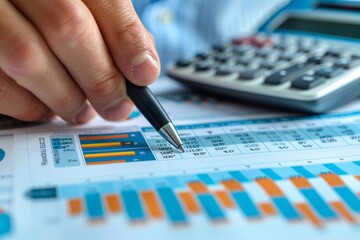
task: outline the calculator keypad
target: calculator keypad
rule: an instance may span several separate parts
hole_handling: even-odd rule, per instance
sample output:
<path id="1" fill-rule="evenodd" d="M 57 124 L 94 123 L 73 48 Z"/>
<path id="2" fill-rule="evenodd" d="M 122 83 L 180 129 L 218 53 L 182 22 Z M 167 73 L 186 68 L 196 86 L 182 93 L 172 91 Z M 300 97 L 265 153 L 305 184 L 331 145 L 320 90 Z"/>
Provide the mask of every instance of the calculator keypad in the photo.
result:
<path id="1" fill-rule="evenodd" d="M 181 60 L 177 61 L 173 70 L 184 79 L 197 79 L 198 82 L 206 83 L 212 81 L 213 86 L 222 86 L 222 81 L 229 84 L 232 83 L 235 89 L 241 90 L 244 85 L 246 89 L 253 88 L 262 88 L 262 94 L 267 94 L 272 92 L 273 96 L 279 95 L 280 91 L 289 91 L 288 96 L 293 96 L 310 91 L 314 94 L 314 89 L 321 90 L 322 86 L 327 86 L 334 83 L 341 76 L 345 74 L 350 70 L 360 65 L 360 49 L 356 49 L 348 47 L 344 44 L 339 47 L 334 47 L 334 45 L 325 40 L 319 40 L 309 37 L 305 38 L 292 36 L 270 35 L 258 35 L 249 37 L 233 39 L 229 44 L 213 46 L 208 52 L 203 52 L 196 54 L 192 59 Z M 187 69 L 183 72 L 181 69 Z M 207 75 L 199 75 L 205 73 Z"/>

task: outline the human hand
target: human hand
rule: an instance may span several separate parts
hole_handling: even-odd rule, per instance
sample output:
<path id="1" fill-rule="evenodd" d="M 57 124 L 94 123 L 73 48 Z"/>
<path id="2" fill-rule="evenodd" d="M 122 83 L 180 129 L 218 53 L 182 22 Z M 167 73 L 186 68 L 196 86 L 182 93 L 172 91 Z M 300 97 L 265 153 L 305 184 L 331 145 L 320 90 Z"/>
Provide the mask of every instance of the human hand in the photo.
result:
<path id="1" fill-rule="evenodd" d="M 127 96 L 124 81 L 124 76 L 135 84 L 144 86 L 150 84 L 158 77 L 160 70 L 159 58 L 156 51 L 151 37 L 138 18 L 133 8 L 131 0 L 28 0 L 0 1 L 0 113 L 25 121 L 33 121 L 49 119 L 55 114 L 71 123 L 85 123 L 95 116 L 95 110 L 105 119 L 114 121 L 126 118 L 133 108 L 133 104 Z"/>

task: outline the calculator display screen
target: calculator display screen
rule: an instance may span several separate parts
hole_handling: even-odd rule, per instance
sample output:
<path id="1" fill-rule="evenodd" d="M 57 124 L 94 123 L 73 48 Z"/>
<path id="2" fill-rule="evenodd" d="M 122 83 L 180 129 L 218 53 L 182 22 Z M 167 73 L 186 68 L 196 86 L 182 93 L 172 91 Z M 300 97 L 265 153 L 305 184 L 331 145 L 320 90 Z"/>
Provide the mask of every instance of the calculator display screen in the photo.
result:
<path id="1" fill-rule="evenodd" d="M 279 30 L 286 30 L 308 32 L 324 34 L 339 36 L 360 39 L 360 24 L 356 23 L 348 22 L 341 22 L 328 19 L 309 19 L 302 17 L 294 16 L 290 16 L 282 22 L 277 28 Z"/>

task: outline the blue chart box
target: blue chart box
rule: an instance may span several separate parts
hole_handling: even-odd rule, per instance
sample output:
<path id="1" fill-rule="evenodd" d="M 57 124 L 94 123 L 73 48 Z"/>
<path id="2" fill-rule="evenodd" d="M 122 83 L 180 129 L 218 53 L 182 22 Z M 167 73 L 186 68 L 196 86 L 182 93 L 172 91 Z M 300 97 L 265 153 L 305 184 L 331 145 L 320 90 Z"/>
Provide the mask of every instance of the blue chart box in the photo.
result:
<path id="1" fill-rule="evenodd" d="M 55 168 L 56 167 L 67 167 L 80 166 L 80 161 L 77 154 L 75 143 L 73 136 L 69 135 L 64 135 L 66 136 L 53 136 L 49 139 L 51 139 L 51 145 L 54 163 Z"/>

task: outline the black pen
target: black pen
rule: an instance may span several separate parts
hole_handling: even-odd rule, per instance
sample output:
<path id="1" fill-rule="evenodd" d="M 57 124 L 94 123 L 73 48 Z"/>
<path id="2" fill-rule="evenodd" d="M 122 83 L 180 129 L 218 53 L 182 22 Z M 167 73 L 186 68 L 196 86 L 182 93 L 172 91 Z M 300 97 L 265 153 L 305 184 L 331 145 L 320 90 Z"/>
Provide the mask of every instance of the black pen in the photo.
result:
<path id="1" fill-rule="evenodd" d="M 174 126 L 169 117 L 159 102 L 153 94 L 148 87 L 143 87 L 135 85 L 128 80 L 126 80 L 127 93 L 130 98 L 139 110 L 143 115 L 163 138 L 164 138 L 171 144 L 183 152 L 185 152 L 183 146 L 182 142 Z"/>

